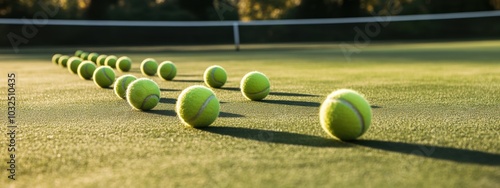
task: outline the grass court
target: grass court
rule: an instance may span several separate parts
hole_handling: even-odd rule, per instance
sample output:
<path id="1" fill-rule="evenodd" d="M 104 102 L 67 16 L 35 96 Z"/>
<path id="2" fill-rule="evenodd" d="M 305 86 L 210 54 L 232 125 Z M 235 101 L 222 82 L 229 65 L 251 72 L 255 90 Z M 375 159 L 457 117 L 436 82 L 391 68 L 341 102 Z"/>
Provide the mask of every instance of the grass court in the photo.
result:
<path id="1" fill-rule="evenodd" d="M 190 46 L 29 48 L 14 54 L 11 49 L 0 50 L 0 97 L 4 106 L 7 102 L 7 73 L 16 72 L 17 170 L 17 181 L 9 181 L 7 169 L 1 171 L 0 185 L 8 184 L 15 187 L 152 187 L 291 187 L 500 187 L 500 41 L 465 41 L 461 42 L 375 43 L 351 55 L 351 61 L 347 61 L 337 44 L 299 44 L 245 45 L 240 52 L 231 51 L 231 46 Z M 161 103 L 149 112 L 135 111 L 111 89 L 100 89 L 91 81 L 85 81 L 65 69 L 50 62 L 53 53 L 73 54 L 77 49 L 111 55 L 128 56 L 134 61 L 130 74 L 140 77 L 139 64 L 144 58 L 153 58 L 159 61 L 172 60 L 179 69 L 174 81 L 164 81 L 157 77 L 151 77 L 161 88 Z M 342 142 L 329 137 L 320 127 L 318 114 L 320 105 L 328 94 L 340 88 L 349 88 L 363 93 L 372 106 L 373 114 L 371 128 L 355 142 Z M 221 114 L 209 128 L 197 129 L 184 127 L 174 109 L 177 97 L 184 88 L 193 85 L 203 85 L 203 71 L 211 65 L 219 65 L 225 68 L 229 79 L 222 89 L 213 89 L 221 103 Z M 239 81 L 246 73 L 255 70 L 265 73 L 271 81 L 271 94 L 261 102 L 247 101 L 239 91 Z M 4 139 L 0 141 L 2 151 L 6 150 L 8 145 L 6 107 L 2 107 Z M 2 169 L 6 169 L 7 153 L 2 152 Z M 116 71 L 117 77 L 124 74 Z"/>

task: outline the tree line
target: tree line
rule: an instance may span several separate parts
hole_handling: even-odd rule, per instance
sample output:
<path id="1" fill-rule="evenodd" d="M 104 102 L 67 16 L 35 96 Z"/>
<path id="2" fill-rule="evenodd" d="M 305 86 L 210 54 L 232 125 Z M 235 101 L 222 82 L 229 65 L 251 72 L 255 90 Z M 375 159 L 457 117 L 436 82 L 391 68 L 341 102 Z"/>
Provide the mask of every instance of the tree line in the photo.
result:
<path id="1" fill-rule="evenodd" d="M 354 17 L 390 14 L 398 14 L 402 15 L 459 12 L 500 10 L 500 0 L 454 0 L 450 1 L 436 0 L 73 0 L 69 1 L 63 0 L 0 0 L 0 18 L 16 18 L 31 17 L 42 8 L 36 4 L 42 2 L 58 8 L 58 12 L 52 19 L 79 19 L 102 20 L 159 20 L 182 21 L 233 20 L 289 19 L 322 18 Z M 396 8 L 397 12 L 389 11 Z"/>

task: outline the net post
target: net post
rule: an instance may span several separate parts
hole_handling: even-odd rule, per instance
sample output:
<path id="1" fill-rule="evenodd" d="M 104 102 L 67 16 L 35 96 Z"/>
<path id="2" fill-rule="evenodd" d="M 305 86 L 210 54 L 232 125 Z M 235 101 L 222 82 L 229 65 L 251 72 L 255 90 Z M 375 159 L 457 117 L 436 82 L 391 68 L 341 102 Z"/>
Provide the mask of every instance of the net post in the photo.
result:
<path id="1" fill-rule="evenodd" d="M 233 25 L 234 42 L 235 46 L 235 51 L 239 51 L 240 49 L 240 43 L 239 30 L 239 26 L 238 22 L 234 22 Z"/>

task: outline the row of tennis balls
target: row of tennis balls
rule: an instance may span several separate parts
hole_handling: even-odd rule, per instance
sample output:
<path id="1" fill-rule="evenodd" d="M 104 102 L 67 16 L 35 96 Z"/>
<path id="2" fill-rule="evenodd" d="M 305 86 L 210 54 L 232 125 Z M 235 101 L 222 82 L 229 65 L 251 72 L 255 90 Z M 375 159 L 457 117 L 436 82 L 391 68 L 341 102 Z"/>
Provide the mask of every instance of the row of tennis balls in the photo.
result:
<path id="1" fill-rule="evenodd" d="M 67 67 L 71 73 L 79 74 L 82 79 L 90 79 L 91 77 L 90 70 L 97 68 L 97 66 L 108 66 L 112 68 L 116 68 L 119 72 L 127 72 L 131 69 L 132 63 L 131 59 L 129 57 L 125 56 L 118 58 L 116 56 L 110 55 L 111 56 L 103 55 L 99 56 L 96 63 L 90 60 L 85 60 L 84 57 L 80 57 L 76 56 L 70 57 L 66 55 L 54 54 L 52 58 L 52 62 L 63 67 Z M 158 66 L 155 60 L 151 58 L 146 58 L 141 64 L 141 71 L 144 75 L 149 76 L 154 76 L 157 69 L 158 71 L 158 76 L 165 80 L 172 80 L 176 75 L 176 67 L 172 62 L 168 61 L 164 61 Z M 87 63 L 82 67 L 86 67 L 83 70 L 91 69 L 88 71 L 83 71 L 79 72 L 79 66 L 83 63 Z M 104 61 L 99 61 L 99 57 L 106 57 Z M 156 65 L 152 68 L 151 64 Z"/>
<path id="2" fill-rule="evenodd" d="M 327 133 L 334 137 L 344 140 L 353 140 L 364 134 L 371 124 L 371 118 L 372 114 L 370 105 L 362 95 L 352 90 L 343 89 L 334 92 L 327 97 L 320 107 L 320 121 L 323 128 Z M 213 91 L 203 86 L 192 86 L 183 90 L 176 105 L 176 111 L 181 119 L 185 124 L 196 128 L 209 126 L 219 116 L 220 105 Z M 137 79 L 131 75 L 125 75 L 117 79 L 114 89 L 117 96 L 126 99 L 133 108 L 141 110 L 148 110 L 154 108 L 158 103 L 160 99 L 160 93 L 158 85 L 152 80 L 143 78 Z M 255 72 L 251 72 L 242 79 L 241 86 L 243 95 L 249 99 L 254 100 L 260 100 L 266 97 L 269 92 L 269 82 L 266 76 L 261 73 Z M 219 66 L 213 66 L 206 69 L 204 76 L 205 83 L 210 87 L 219 88 L 225 84 L 227 78 L 225 70 Z M 114 71 L 109 67 L 100 67 L 94 73 L 93 77 L 96 84 L 101 87 L 108 87 L 113 83 L 110 79 L 111 73 L 114 79 Z M 144 62 L 153 62 L 146 59 L 141 66 L 142 73 Z M 131 89 L 126 88 L 132 84 Z M 154 63 L 150 63 L 154 68 Z M 155 72 L 153 68 L 150 72 Z M 159 71 L 160 78 L 161 72 Z"/>
<path id="3" fill-rule="evenodd" d="M 106 65 L 115 68 L 121 72 L 128 72 L 131 68 L 132 62 L 129 57 L 124 56 L 119 58 L 113 55 L 99 55 L 96 53 L 90 53 L 95 55 L 93 56 L 78 55 L 78 50 L 73 57 L 67 55 L 57 54 L 52 55 L 52 62 L 59 65 L 63 67 L 69 67 L 70 72 L 72 68 L 75 71 L 81 61 L 89 61 L 99 66 L 103 66 Z M 71 66 L 71 63 L 75 60 L 79 60 L 79 62 Z"/>
<path id="4" fill-rule="evenodd" d="M 96 79 L 96 74 L 93 73 L 99 68 L 93 63 L 89 61 L 83 61 L 77 57 L 71 57 L 67 62 L 67 66 L 70 72 L 77 74 L 83 79 L 88 80 L 93 79 L 96 84 L 100 87 L 106 88 L 112 85 L 114 80 L 109 74 L 115 75 L 113 69 L 100 69 L 103 76 L 99 72 L 97 75 L 100 79 Z M 257 72 L 253 72 L 255 73 L 249 74 L 242 79 L 242 93 L 247 99 L 254 100 L 262 100 L 270 93 L 270 86 L 269 79 L 263 73 Z M 146 58 L 141 64 L 141 71 L 144 75 L 153 76 L 154 72 L 158 72 L 159 77 L 165 80 L 172 80 L 176 75 L 177 69 L 174 63 L 167 61 L 164 62 L 158 66 L 155 60 L 151 58 Z M 206 69 L 203 77 L 206 85 L 215 88 L 220 88 L 227 82 L 227 75 L 226 70 L 217 64 Z M 118 63 L 124 62 L 131 63 L 131 60 L 125 56 L 119 59 Z M 62 61 L 61 57 L 58 61 Z"/>
<path id="5" fill-rule="evenodd" d="M 124 75 L 115 80 L 116 74 L 110 66 L 104 66 L 96 67 L 91 61 L 82 61 L 77 69 L 77 72 L 81 78 L 87 80 L 92 79 L 96 85 L 102 88 L 107 88 L 114 84 L 114 91 L 117 96 L 123 99 L 126 99 L 130 106 L 135 109 L 145 111 L 153 109 L 159 103 L 160 97 L 160 90 L 158 85 L 153 80 L 146 78 L 137 78 L 132 75 Z M 220 107 L 219 101 L 212 90 L 203 86 L 191 86 L 183 91 L 179 97 L 176 108 L 180 118 L 185 124 L 196 128 L 210 126 L 219 115 Z M 260 100 L 264 98 L 269 94 L 270 86 L 269 81 L 265 75 L 259 72 L 249 72 L 242 80 L 242 91 L 251 91 L 256 88 L 255 84 L 262 85 L 263 90 L 256 93 L 251 92 L 243 92 L 248 99 L 255 100 Z M 227 78 L 225 70 L 219 66 L 210 66 L 205 72 L 204 76 L 207 84 L 216 87 L 221 87 L 225 83 Z M 146 59 L 144 62 L 151 62 Z M 68 67 L 71 67 L 72 60 Z M 205 97 L 206 101 L 202 101 Z"/>
<path id="6" fill-rule="evenodd" d="M 78 67 L 81 62 L 85 60 L 92 62 L 99 66 L 108 66 L 115 68 L 121 72 L 127 72 L 131 69 L 132 63 L 131 59 L 126 56 L 118 58 L 113 55 L 100 55 L 94 52 L 92 53 L 88 53 L 81 50 L 77 50 L 72 58 L 66 55 L 58 54 L 53 54 L 52 61 L 56 64 L 58 64 L 64 67 L 68 67 L 69 71 L 73 73 L 78 73 Z M 176 66 L 172 62 L 168 61 L 164 61 L 159 66 L 155 59 L 149 58 L 145 58 L 140 65 L 140 69 L 143 75 L 149 76 L 153 76 L 157 73 L 159 77 L 165 80 L 173 80 L 176 75 L 177 71 Z M 217 88 L 221 87 L 225 82 L 227 78 L 225 71 L 221 66 L 217 66 L 212 68 L 212 79 L 208 78 L 208 82 L 209 86 Z M 84 74 L 81 78 L 88 79 L 88 74 Z"/>
<path id="7" fill-rule="evenodd" d="M 83 79 L 88 80 L 92 79 L 96 85 L 102 88 L 107 88 L 114 84 L 114 93 L 119 97 L 126 100 L 132 108 L 144 111 L 153 109 L 160 102 L 160 89 L 156 82 L 147 78 L 141 78 L 137 79 L 134 75 L 124 75 L 120 77 L 115 81 L 116 74 L 110 66 L 104 66 L 96 67 L 96 65 L 89 61 L 82 61 L 77 68 L 78 75 Z M 210 89 L 203 86 L 193 86 L 184 90 L 179 97 L 176 108 L 180 118 L 186 125 L 198 128 L 210 125 L 218 117 L 220 109 L 220 105 L 218 100 Z M 198 100 L 209 94 L 209 101 L 200 105 L 199 111 L 195 113 L 192 109 L 201 101 Z M 71 68 L 72 61 L 70 61 L 70 66 Z M 74 73 L 70 67 L 69 70 Z"/>

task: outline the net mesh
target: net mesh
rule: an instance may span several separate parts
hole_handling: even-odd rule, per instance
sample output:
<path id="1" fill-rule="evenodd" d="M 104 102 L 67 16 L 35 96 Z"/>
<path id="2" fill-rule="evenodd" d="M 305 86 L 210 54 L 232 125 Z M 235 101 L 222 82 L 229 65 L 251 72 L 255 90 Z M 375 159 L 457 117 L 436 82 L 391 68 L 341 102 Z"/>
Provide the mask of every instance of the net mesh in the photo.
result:
<path id="1" fill-rule="evenodd" d="M 283 20 L 291 24 L 254 24 L 242 23 L 239 27 L 240 40 L 242 44 L 264 43 L 326 42 L 351 42 L 357 39 L 382 40 L 423 40 L 450 39 L 500 39 L 500 15 L 496 16 L 450 19 L 439 20 L 439 19 L 384 22 L 377 22 L 335 23 L 307 23 L 307 20 L 300 20 L 302 24 L 293 24 L 293 20 Z M 172 26 L 165 25 L 157 26 L 141 26 L 137 25 L 123 26 L 66 25 L 62 24 L 58 25 L 0 24 L 0 46 L 6 47 L 12 45 L 12 41 L 23 42 L 24 45 L 87 45 L 98 46 L 103 45 L 107 46 L 114 45 L 173 45 L 234 44 L 233 25 L 222 21 L 220 25 L 212 23 L 208 25 L 198 25 L 181 26 L 192 23 L 186 22 L 177 22 L 183 24 Z"/>

